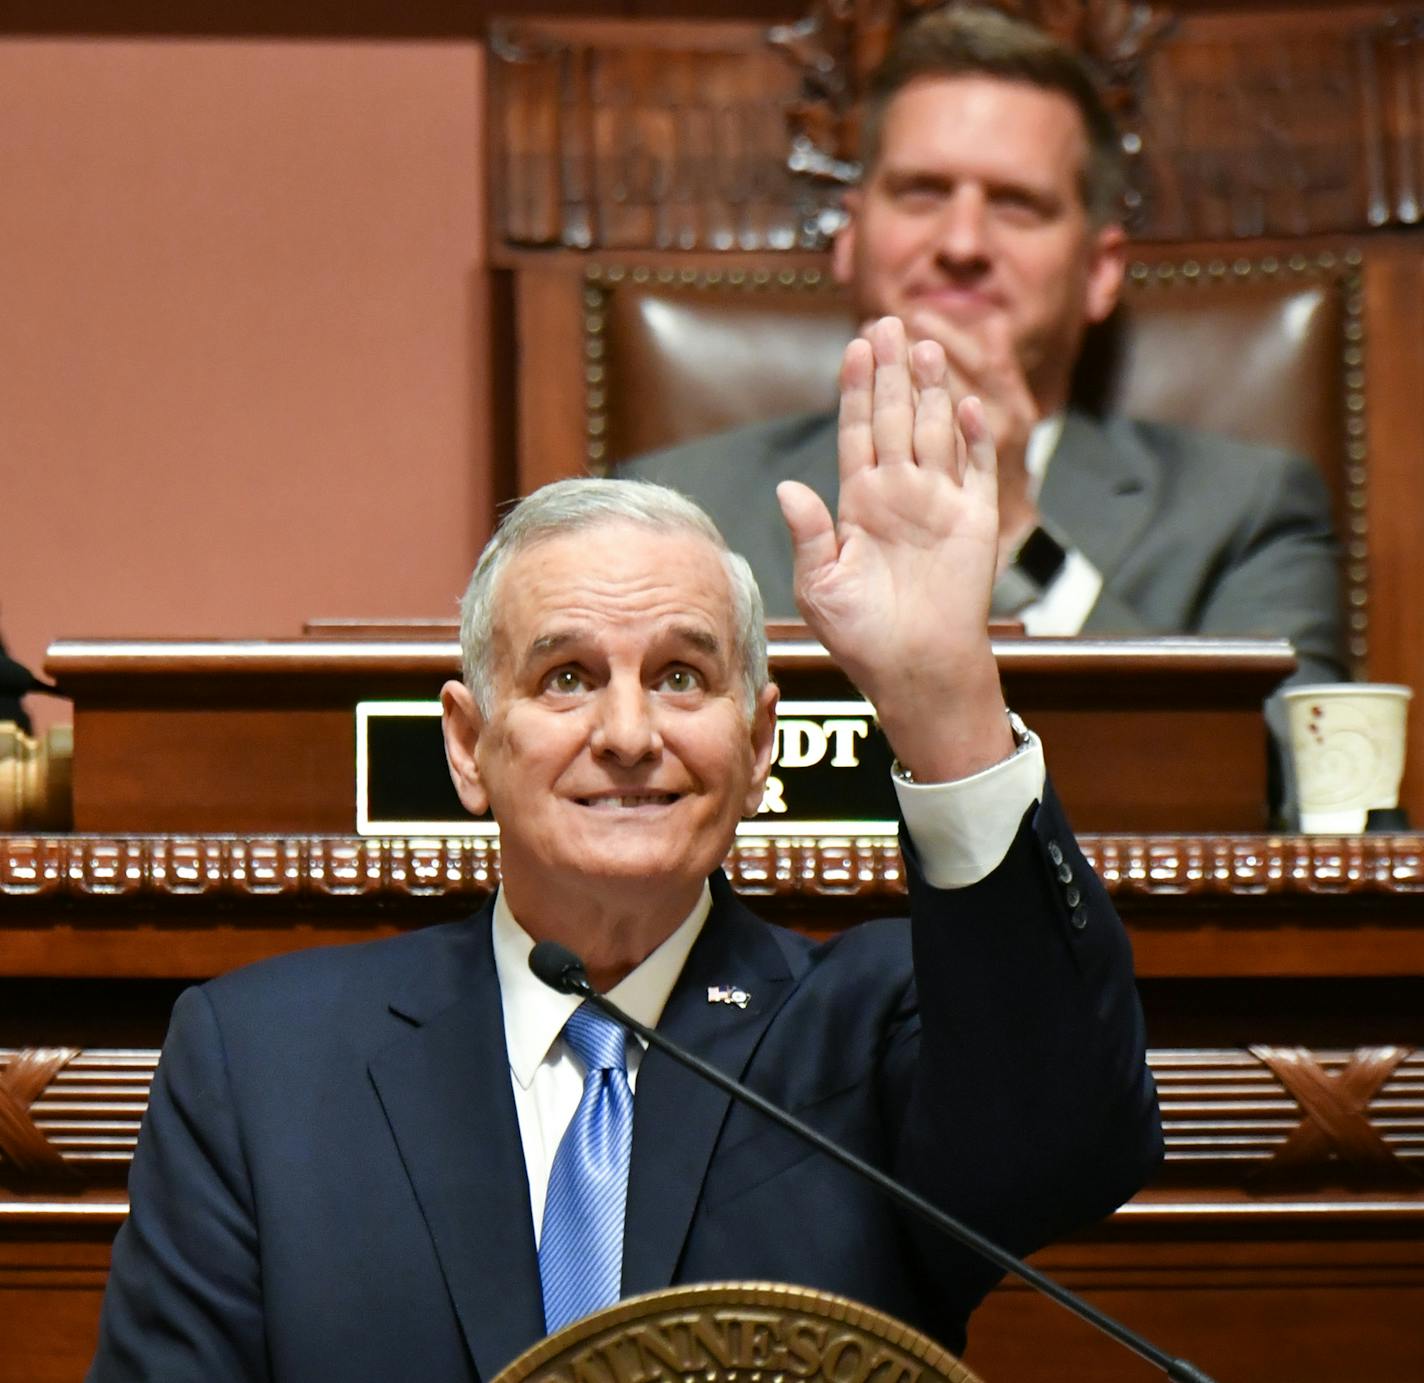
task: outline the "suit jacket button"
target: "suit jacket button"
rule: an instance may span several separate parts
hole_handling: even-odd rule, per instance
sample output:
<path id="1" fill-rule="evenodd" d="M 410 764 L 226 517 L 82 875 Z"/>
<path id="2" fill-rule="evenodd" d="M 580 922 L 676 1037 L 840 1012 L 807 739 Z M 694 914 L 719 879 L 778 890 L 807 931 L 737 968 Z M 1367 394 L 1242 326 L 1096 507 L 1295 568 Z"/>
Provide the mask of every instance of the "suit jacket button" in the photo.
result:
<path id="1" fill-rule="evenodd" d="M 1058 866 L 1057 871 L 1057 876 L 1060 881 L 1065 884 L 1072 883 L 1074 876 L 1071 866 L 1065 861 Z"/>
<path id="2" fill-rule="evenodd" d="M 1055 866 L 1063 864 L 1064 856 L 1061 847 L 1056 840 L 1050 840 L 1047 844 L 1047 852 L 1049 857 Z"/>
<path id="3" fill-rule="evenodd" d="M 1088 920 L 1088 913 L 1085 906 L 1079 905 L 1074 908 L 1071 919 L 1072 925 L 1076 930 L 1082 930 L 1086 928 Z"/>
<path id="4" fill-rule="evenodd" d="M 1081 901 L 1081 894 L 1076 885 L 1070 884 L 1065 890 L 1065 897 L 1068 904 L 1071 908 L 1077 909 Z"/>

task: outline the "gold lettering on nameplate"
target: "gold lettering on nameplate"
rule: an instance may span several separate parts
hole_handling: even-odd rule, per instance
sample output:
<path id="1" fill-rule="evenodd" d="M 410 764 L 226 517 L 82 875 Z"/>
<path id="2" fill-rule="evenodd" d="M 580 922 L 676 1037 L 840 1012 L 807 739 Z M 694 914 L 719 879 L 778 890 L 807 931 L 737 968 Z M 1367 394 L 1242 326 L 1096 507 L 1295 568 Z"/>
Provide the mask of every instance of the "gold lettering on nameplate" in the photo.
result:
<path id="1" fill-rule="evenodd" d="M 772 763 L 757 812 L 737 826 L 738 836 L 894 839 L 898 829 L 898 809 L 891 777 L 892 754 L 868 701 L 849 696 L 816 700 L 788 700 L 778 704 Z M 364 836 L 403 835 L 465 836 L 496 839 L 499 830 L 490 816 L 470 818 L 450 784 L 440 732 L 440 703 L 370 700 L 356 706 L 355 809 L 357 832 Z M 589 1378 L 578 1383 L 610 1383 Z"/>
<path id="2" fill-rule="evenodd" d="M 870 724 L 868 719 L 859 717 L 845 718 L 826 717 L 818 720 L 787 716 L 777 718 L 776 742 L 773 765 L 787 769 L 797 769 L 815 766 L 826 759 L 827 751 L 831 751 L 830 766 L 837 768 L 857 768 L 861 764 L 856 749 L 856 742 L 869 736 Z"/>
<path id="3" fill-rule="evenodd" d="M 712 1284 L 665 1291 L 627 1300 L 572 1325 L 530 1350 L 493 1381 L 502 1383 L 979 1383 L 974 1374 L 927 1337 L 883 1314 L 832 1295 L 803 1288 L 766 1284 Z"/>
<path id="4" fill-rule="evenodd" d="M 754 822 L 743 823 L 738 834 L 762 834 L 768 829 L 818 835 L 845 833 L 894 836 L 897 812 L 890 785 L 890 751 L 876 724 L 872 706 L 860 699 L 788 701 L 778 704 L 771 769 Z"/>
<path id="5" fill-rule="evenodd" d="M 784 814 L 788 809 L 785 797 L 785 786 L 783 781 L 778 775 L 768 775 L 761 802 L 758 808 L 758 813 Z"/>

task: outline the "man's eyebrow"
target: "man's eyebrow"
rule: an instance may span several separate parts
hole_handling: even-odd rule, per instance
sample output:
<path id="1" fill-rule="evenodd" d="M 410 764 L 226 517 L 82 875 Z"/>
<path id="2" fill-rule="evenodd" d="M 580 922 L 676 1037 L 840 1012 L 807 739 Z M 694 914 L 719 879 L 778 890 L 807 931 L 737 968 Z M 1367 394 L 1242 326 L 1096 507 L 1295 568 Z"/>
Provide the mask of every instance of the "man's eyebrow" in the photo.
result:
<path id="1" fill-rule="evenodd" d="M 887 165 L 882 171 L 882 179 L 897 189 L 922 186 L 941 188 L 953 187 L 958 178 L 947 172 L 915 166 L 896 167 Z"/>
<path id="2" fill-rule="evenodd" d="M 684 625 L 676 625 L 670 631 L 674 639 L 687 643 L 710 657 L 719 657 L 724 649 L 722 643 L 715 634 L 700 626 Z"/>
<path id="3" fill-rule="evenodd" d="M 541 635 L 532 640 L 526 649 L 522 660 L 525 664 L 557 655 L 566 649 L 579 643 L 586 637 L 586 631 L 568 628 Z M 710 657 L 719 657 L 723 650 L 722 641 L 712 632 L 701 626 L 677 623 L 666 631 L 671 641 L 687 644 Z"/>
<path id="4" fill-rule="evenodd" d="M 527 647 L 522 662 L 527 663 L 560 653 L 568 647 L 578 642 L 583 635 L 578 630 L 562 630 L 536 637 Z"/>

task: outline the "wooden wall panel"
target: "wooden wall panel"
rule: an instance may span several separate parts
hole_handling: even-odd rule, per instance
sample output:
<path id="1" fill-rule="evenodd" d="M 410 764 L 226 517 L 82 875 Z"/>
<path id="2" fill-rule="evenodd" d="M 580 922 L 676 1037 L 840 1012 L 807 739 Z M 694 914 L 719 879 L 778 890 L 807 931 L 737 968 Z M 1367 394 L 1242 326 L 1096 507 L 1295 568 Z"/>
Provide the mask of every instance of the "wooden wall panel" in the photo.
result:
<path id="1" fill-rule="evenodd" d="M 1409 719 L 1409 753 L 1401 800 L 1408 803 L 1417 819 L 1424 820 L 1424 617 L 1424 545 L 1419 532 L 1424 513 L 1424 444 L 1420 440 L 1419 401 L 1424 392 L 1424 249 L 1418 257 L 1389 260 L 1371 266 L 1365 277 L 1366 310 L 1369 323 L 1366 360 L 1371 462 L 1369 497 L 1363 537 L 1370 551 L 1372 660 L 1369 674 L 1376 680 L 1402 682 L 1416 689 Z"/>

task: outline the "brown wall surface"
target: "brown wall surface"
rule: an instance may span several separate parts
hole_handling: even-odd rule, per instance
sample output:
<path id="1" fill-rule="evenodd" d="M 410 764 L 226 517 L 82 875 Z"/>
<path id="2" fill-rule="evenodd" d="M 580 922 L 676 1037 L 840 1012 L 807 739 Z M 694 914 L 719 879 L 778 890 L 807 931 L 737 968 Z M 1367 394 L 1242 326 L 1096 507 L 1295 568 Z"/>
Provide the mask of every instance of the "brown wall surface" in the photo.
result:
<path id="1" fill-rule="evenodd" d="M 47 642 L 59 636 L 288 635 L 313 615 L 447 615 L 490 524 L 481 166 L 482 52 L 476 40 L 0 39 L 0 625 L 13 653 L 38 669 Z"/>

